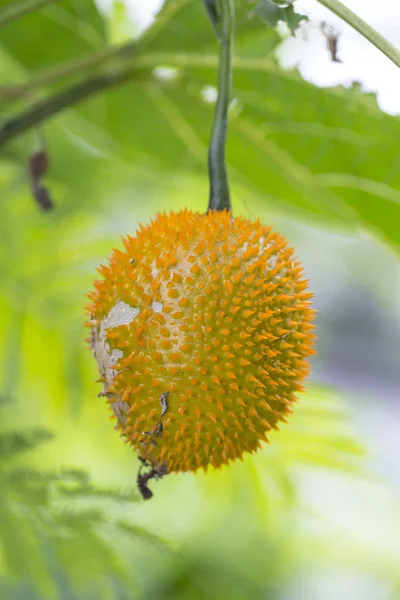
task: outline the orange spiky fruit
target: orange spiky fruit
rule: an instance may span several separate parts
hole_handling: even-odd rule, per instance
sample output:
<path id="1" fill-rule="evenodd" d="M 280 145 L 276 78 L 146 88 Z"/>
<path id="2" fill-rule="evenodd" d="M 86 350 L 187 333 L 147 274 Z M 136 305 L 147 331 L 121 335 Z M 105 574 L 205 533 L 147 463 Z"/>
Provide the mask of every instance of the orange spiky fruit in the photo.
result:
<path id="1" fill-rule="evenodd" d="M 216 467 L 256 450 L 272 428 L 288 414 L 309 368 L 306 358 L 313 353 L 313 311 L 310 304 L 311 294 L 299 263 L 283 238 L 268 227 L 225 212 L 196 213 L 185 210 L 178 213 L 160 214 L 146 227 L 141 226 L 136 236 L 123 239 L 125 251 L 113 250 L 108 265 L 99 269 L 103 279 L 96 282 L 89 306 L 92 348 L 98 363 L 104 390 L 116 421 L 116 427 L 142 458 L 161 472 L 192 471 L 211 464 Z"/>

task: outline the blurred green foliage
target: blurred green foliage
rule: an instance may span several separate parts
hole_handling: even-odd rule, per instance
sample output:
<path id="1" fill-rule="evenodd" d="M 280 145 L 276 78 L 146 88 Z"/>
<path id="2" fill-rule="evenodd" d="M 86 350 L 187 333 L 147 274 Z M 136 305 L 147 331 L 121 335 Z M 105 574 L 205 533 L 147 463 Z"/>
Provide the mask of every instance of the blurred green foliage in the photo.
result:
<path id="1" fill-rule="evenodd" d="M 114 55 L 109 44 L 125 41 L 130 26 L 119 2 L 110 19 L 98 11 L 93 0 L 61 0 L 0 29 L 0 110 L 5 120 L 71 84 L 98 73 L 131 67 L 131 81 L 72 107 L 5 145 L 0 156 L 0 346 L 2 405 L 0 409 L 0 598 L 133 598 L 242 600 L 282 598 L 300 573 L 316 565 L 354 565 L 400 587 L 395 551 L 376 557 L 373 540 L 346 541 L 346 552 L 334 551 L 341 538 L 318 529 L 316 512 L 304 499 L 301 482 L 312 473 L 339 473 L 357 483 L 367 478 L 362 445 L 354 437 L 344 405 L 331 390 L 313 389 L 301 398 L 292 419 L 262 452 L 214 473 L 168 477 L 156 486 L 154 500 L 144 506 L 134 491 L 138 463 L 111 428 L 104 402 L 97 398 L 96 368 L 84 345 L 82 326 L 85 296 L 98 265 L 126 232 L 133 233 L 139 221 L 146 221 L 157 211 L 187 207 L 204 211 L 207 197 L 206 152 L 212 116 L 217 59 L 215 38 L 200 1 L 168 0 L 150 28 L 138 39 L 133 51 Z M 258 18 L 249 19 L 247 2 L 238 0 L 235 76 L 228 151 L 235 214 L 244 211 L 250 218 L 280 212 L 318 227 L 323 225 L 342 231 L 366 230 L 398 250 L 400 237 L 399 119 L 380 113 L 374 98 L 355 89 L 320 89 L 305 82 L 298 73 L 281 70 L 273 55 L 281 38 Z M 26 163 L 43 138 L 51 162 L 46 182 L 56 205 L 53 211 L 42 215 L 31 194 Z M 103 58 L 89 68 L 67 65 L 93 53 Z M 11 86 L 32 82 L 26 94 L 11 94 Z"/>

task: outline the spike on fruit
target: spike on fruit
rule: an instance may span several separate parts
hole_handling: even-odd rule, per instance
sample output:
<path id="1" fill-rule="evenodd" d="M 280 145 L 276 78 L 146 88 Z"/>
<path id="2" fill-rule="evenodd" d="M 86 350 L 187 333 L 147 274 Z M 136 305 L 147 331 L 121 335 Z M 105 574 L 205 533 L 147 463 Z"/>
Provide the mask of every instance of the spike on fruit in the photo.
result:
<path id="1" fill-rule="evenodd" d="M 172 471 L 192 471 L 212 465 L 216 467 L 242 456 L 244 452 L 254 452 L 280 420 L 285 421 L 308 370 L 307 357 L 314 352 L 313 317 L 307 282 L 292 250 L 281 236 L 261 224 L 222 211 L 202 214 L 184 210 L 178 213 L 160 214 L 147 226 L 140 226 L 135 237 L 126 237 L 123 241 L 125 251 L 113 250 L 108 265 L 99 268 L 102 279 L 95 281 L 88 308 L 92 350 L 97 361 L 104 390 L 119 431 L 156 475 Z"/>

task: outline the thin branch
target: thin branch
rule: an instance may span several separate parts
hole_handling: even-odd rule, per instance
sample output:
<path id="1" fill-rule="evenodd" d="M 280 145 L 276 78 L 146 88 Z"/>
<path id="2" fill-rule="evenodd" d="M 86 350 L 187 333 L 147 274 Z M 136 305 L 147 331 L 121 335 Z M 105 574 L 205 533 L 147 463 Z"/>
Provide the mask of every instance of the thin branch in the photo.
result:
<path id="1" fill-rule="evenodd" d="M 73 60 L 56 67 L 42 71 L 25 83 L 18 84 L 0 85 L 0 99 L 11 99 L 25 97 L 33 89 L 50 85 L 60 80 L 80 74 L 90 69 L 102 66 L 106 66 L 110 61 L 123 58 L 130 59 L 133 55 L 137 45 L 137 41 L 130 41 L 122 45 L 108 47 L 103 50 Z"/>
<path id="2" fill-rule="evenodd" d="M 221 0 L 217 3 L 205 0 L 206 9 L 212 23 L 217 32 L 220 45 L 218 85 L 218 93 L 210 142 L 208 160 L 210 187 L 210 192 L 208 210 L 231 210 L 230 192 L 226 164 L 226 140 L 228 120 L 228 112 L 232 83 L 232 70 L 234 27 L 234 5 L 233 0 Z"/>
<path id="3" fill-rule="evenodd" d="M 96 66 L 109 67 L 112 60 L 126 57 L 127 61 L 133 56 L 137 46 L 132 42 L 119 46 L 112 46 L 101 53 L 98 52 L 66 63 L 62 66 L 42 71 L 25 83 L 0 85 L 0 100 L 10 98 L 24 98 L 30 90 L 47 86 L 58 82 L 66 77 L 81 75 L 88 69 Z M 208 54 L 200 53 L 188 53 L 156 52 L 154 53 L 135 54 L 135 64 L 138 69 L 146 68 L 150 69 L 160 65 L 165 65 L 178 68 L 216 68 L 218 64 L 218 57 L 213 53 Z M 258 58 L 248 57 L 235 57 L 232 64 L 237 68 L 253 70 L 265 70 L 272 73 L 279 73 L 283 77 L 293 77 L 279 68 L 278 64 L 271 59 L 263 57 Z M 121 68 L 124 63 L 117 63 Z"/>
<path id="4" fill-rule="evenodd" d="M 23 0 L 19 2 L 13 2 L 4 7 L 0 12 L 0 27 L 1 27 L 17 19 L 22 17 L 31 12 L 38 10 L 43 7 L 51 3 L 57 2 L 59 0 Z"/>
<path id="5" fill-rule="evenodd" d="M 356 14 L 346 7 L 338 0 L 316 0 L 321 4 L 330 10 L 335 14 L 341 18 L 368 40 L 395 64 L 400 67 L 400 50 L 397 48 L 381 35 Z"/>
<path id="6" fill-rule="evenodd" d="M 78 58 L 56 67 L 42 71 L 26 82 L 19 84 L 0 85 L 0 99 L 7 99 L 22 98 L 27 96 L 27 92 L 35 88 L 52 84 L 61 79 L 75 75 L 89 69 L 101 66 L 105 67 L 114 59 L 129 59 L 139 44 L 142 48 L 149 44 L 156 34 L 160 33 L 170 20 L 189 0 L 182 1 L 169 3 L 167 8 L 163 8 L 151 27 L 149 27 L 139 40 L 130 41 L 122 45 L 110 46 L 83 57 Z M 26 0 L 16 5 L 21 9 L 24 6 L 27 12 L 29 6 L 44 4 L 57 1 L 58 0 Z M 0 11 L 0 15 L 5 14 L 6 10 Z M 14 12 L 16 12 L 16 6 L 13 6 Z M 20 10 L 21 15 L 25 13 Z M 10 12 L 7 8 L 7 14 Z"/>
<path id="7" fill-rule="evenodd" d="M 143 73 L 147 73 L 158 65 L 167 65 L 172 67 L 183 68 L 197 67 L 204 68 L 216 68 L 218 64 L 218 57 L 213 53 L 209 55 L 200 54 L 190 55 L 179 53 L 152 53 L 135 57 L 134 65 L 120 65 L 118 73 L 101 75 L 82 82 L 55 95 L 51 95 L 10 119 L 2 121 L 3 125 L 0 128 L 0 148 L 14 138 L 67 108 L 71 108 L 82 100 L 104 89 L 108 89 L 134 78 L 143 77 Z M 286 72 L 279 69 L 276 63 L 264 58 L 236 57 L 233 64 L 239 69 L 277 73 L 292 80 L 292 76 Z M 0 99 L 2 92 L 13 88 L 13 86 L 0 86 Z M 91 82 L 96 81 L 93 90 Z"/>
<path id="8" fill-rule="evenodd" d="M 114 72 L 107 73 L 86 80 L 80 83 L 50 97 L 36 103 L 15 117 L 8 120 L 0 127 L 0 148 L 4 146 L 7 142 L 25 132 L 31 128 L 46 121 L 64 109 L 74 105 L 85 99 L 95 95 L 95 94 L 113 87 L 139 76 L 138 68 L 130 66 Z"/>

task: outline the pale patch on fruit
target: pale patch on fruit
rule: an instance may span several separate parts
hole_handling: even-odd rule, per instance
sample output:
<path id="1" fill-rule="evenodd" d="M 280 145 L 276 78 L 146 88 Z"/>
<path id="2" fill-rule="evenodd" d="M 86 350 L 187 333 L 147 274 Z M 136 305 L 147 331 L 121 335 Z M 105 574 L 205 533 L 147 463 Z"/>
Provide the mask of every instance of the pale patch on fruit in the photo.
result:
<path id="1" fill-rule="evenodd" d="M 163 304 L 159 302 L 153 301 L 152 306 L 152 308 L 155 313 L 159 313 L 161 312 L 163 308 Z"/>
<path id="2" fill-rule="evenodd" d="M 104 389 L 105 393 L 103 395 L 107 396 L 106 390 L 112 383 L 117 372 L 113 367 L 123 356 L 122 350 L 115 348 L 110 352 L 110 346 L 106 338 L 106 323 L 110 313 L 108 317 L 100 322 L 100 328 L 93 328 L 92 341 L 92 345 L 93 353 L 97 361 L 99 367 L 99 371 L 104 380 Z M 129 407 L 127 403 L 120 400 L 116 400 L 109 403 L 112 409 L 116 418 L 124 425 L 126 417 Z"/>
<path id="3" fill-rule="evenodd" d="M 239 256 L 242 256 L 248 251 L 250 244 L 255 245 L 258 243 L 259 246 L 257 255 L 256 255 L 243 261 L 249 266 L 253 264 L 259 260 L 266 251 L 270 248 L 272 244 L 270 243 L 265 244 L 266 240 L 265 236 L 261 236 L 258 240 L 254 238 L 249 242 L 245 242 L 242 246 L 238 248 L 238 252 Z M 270 258 L 268 262 L 267 269 L 274 267 L 277 260 L 277 256 L 275 256 Z"/>
<path id="4" fill-rule="evenodd" d="M 104 386 L 105 390 L 112 382 L 117 372 L 113 367 L 123 356 L 122 350 L 118 349 L 113 349 L 110 353 L 110 346 L 106 338 L 106 319 L 103 319 L 100 323 L 99 329 L 94 328 L 92 338 L 92 346 L 93 352 L 98 364 L 100 373 L 103 378 L 105 378 Z"/>
<path id="5" fill-rule="evenodd" d="M 152 276 L 155 281 L 158 281 L 159 279 L 159 270 L 156 265 L 156 261 L 153 261 L 151 266 L 151 270 Z"/>
<path id="6" fill-rule="evenodd" d="M 111 353 L 110 360 L 111 365 L 115 365 L 117 363 L 119 359 L 123 357 L 123 352 L 119 349 L 113 349 Z M 109 351 L 109 347 L 107 350 Z"/>
<path id="7" fill-rule="evenodd" d="M 275 254 L 268 259 L 268 269 L 272 269 L 271 270 L 275 268 L 278 260 L 278 256 Z"/>
<path id="8" fill-rule="evenodd" d="M 103 321 L 105 329 L 117 327 L 130 324 L 138 315 L 140 313 L 140 309 L 136 307 L 132 307 L 128 304 L 122 301 L 118 301 L 114 307 L 110 311 L 107 316 Z"/>
<path id="9" fill-rule="evenodd" d="M 271 242 L 265 244 L 266 239 L 262 235 L 259 239 L 259 245 L 258 256 L 254 259 L 252 259 L 252 262 L 259 259 L 263 254 L 271 248 L 272 244 Z M 278 254 L 274 254 L 267 259 L 266 271 L 274 269 L 278 260 Z M 278 279 L 274 278 L 274 282 Z"/>
<path id="10" fill-rule="evenodd" d="M 129 408 L 129 404 L 123 401 L 117 400 L 119 401 L 112 402 L 110 405 L 113 411 L 116 418 L 123 424 L 125 423 L 127 412 L 128 414 Z"/>

